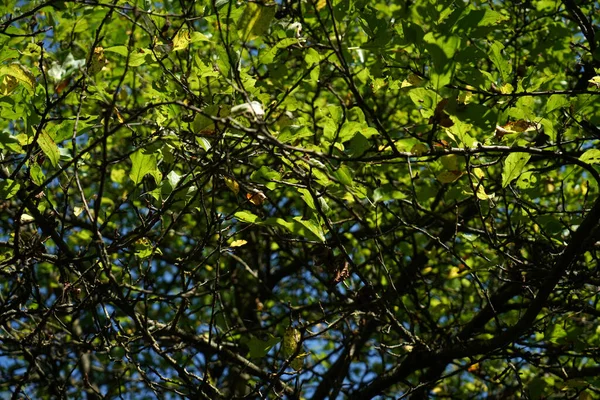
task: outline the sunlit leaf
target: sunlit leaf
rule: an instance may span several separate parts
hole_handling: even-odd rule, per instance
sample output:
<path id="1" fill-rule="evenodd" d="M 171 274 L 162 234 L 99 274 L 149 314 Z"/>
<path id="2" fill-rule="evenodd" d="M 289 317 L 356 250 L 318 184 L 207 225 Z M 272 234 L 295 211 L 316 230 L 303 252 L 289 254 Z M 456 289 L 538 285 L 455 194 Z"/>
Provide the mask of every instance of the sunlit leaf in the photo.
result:
<path id="1" fill-rule="evenodd" d="M 271 21 L 275 15 L 277 8 L 275 4 L 268 5 L 255 2 L 248 2 L 241 17 L 238 21 L 238 28 L 240 37 L 245 41 L 263 35 L 268 29 Z"/>
<path id="2" fill-rule="evenodd" d="M 592 164 L 600 163 L 600 150 L 596 149 L 590 149 L 585 152 L 581 155 L 579 159 L 582 161 L 587 163 Z"/>
<path id="3" fill-rule="evenodd" d="M 183 50 L 187 48 L 191 41 L 191 38 L 190 33 L 188 29 L 181 29 L 173 39 L 173 51 L 178 51 Z"/>
<path id="4" fill-rule="evenodd" d="M 248 243 L 246 240 L 236 240 L 232 242 L 231 242 L 229 246 L 232 247 L 239 247 L 243 246 Z"/>
<path id="5" fill-rule="evenodd" d="M 108 62 L 108 61 L 105 57 L 104 52 L 104 48 L 100 47 L 96 47 L 93 52 L 90 63 L 88 67 L 88 74 L 95 75 L 101 71 Z"/>
<path id="6" fill-rule="evenodd" d="M 226 185 L 233 193 L 237 195 L 238 194 L 240 190 L 239 183 L 235 180 L 231 178 L 225 177 L 222 179 L 224 180 Z"/>
<path id="7" fill-rule="evenodd" d="M 35 93 L 36 81 L 35 77 L 26 66 L 16 63 L 8 65 L 0 66 L 0 74 L 3 78 L 0 88 L 3 94 L 7 94 L 14 90 L 15 80 L 23 85 L 27 91 L 31 94 Z M 8 76 L 13 77 L 7 79 L 3 76 Z"/>
<path id="8" fill-rule="evenodd" d="M 11 198 L 16 195 L 20 188 L 20 184 L 16 181 L 11 179 L 0 180 L 0 199 L 7 200 Z"/>
<path id="9" fill-rule="evenodd" d="M 529 160 L 531 156 L 529 153 L 516 152 L 508 155 L 505 160 L 503 169 L 502 174 L 502 186 L 503 188 L 509 185 L 513 180 L 518 178 L 521 174 L 525 166 Z"/>
<path id="10" fill-rule="evenodd" d="M 45 132 L 41 132 L 38 138 L 38 143 L 40 147 L 44 153 L 48 158 L 53 166 L 56 167 L 60 158 L 60 153 L 58 147 L 51 137 Z"/>
<path id="11" fill-rule="evenodd" d="M 243 222 L 252 223 L 256 223 L 260 222 L 260 218 L 250 212 L 246 211 L 239 211 L 234 214 L 234 217 Z"/>
<path id="12" fill-rule="evenodd" d="M 147 174 L 151 174 L 158 171 L 157 168 L 157 156 L 154 154 L 146 154 L 142 148 L 133 153 L 130 157 L 132 164 L 131 170 L 129 176 L 135 184 L 139 184 Z"/>

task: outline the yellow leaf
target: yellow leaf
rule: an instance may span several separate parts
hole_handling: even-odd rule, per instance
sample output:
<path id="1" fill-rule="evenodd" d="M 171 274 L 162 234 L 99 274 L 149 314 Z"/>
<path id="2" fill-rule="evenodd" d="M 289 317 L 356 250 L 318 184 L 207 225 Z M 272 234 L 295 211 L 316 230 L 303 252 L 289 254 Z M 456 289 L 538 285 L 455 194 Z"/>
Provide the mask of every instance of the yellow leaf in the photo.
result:
<path id="1" fill-rule="evenodd" d="M 230 245 L 230 247 L 239 247 L 243 246 L 248 243 L 247 242 L 246 240 L 234 240 Z"/>
<path id="2" fill-rule="evenodd" d="M 104 55 L 104 49 L 101 47 L 96 47 L 92 56 L 91 62 L 88 68 L 88 73 L 91 75 L 95 75 L 103 69 L 108 62 Z"/>
<path id="3" fill-rule="evenodd" d="M 428 152 L 428 148 L 425 144 L 421 143 L 417 143 L 412 147 L 410 152 L 415 155 L 419 156 Z"/>
<path id="4" fill-rule="evenodd" d="M 489 197 L 485 191 L 485 187 L 484 189 L 483 185 L 479 185 L 476 195 L 478 199 L 483 200 L 487 200 Z"/>
<path id="5" fill-rule="evenodd" d="M 28 214 L 23 213 L 20 219 L 21 223 L 26 223 L 31 222 L 35 220 L 36 219 Z"/>
<path id="6" fill-rule="evenodd" d="M 114 107 L 114 111 L 116 116 L 120 123 L 124 123 L 124 120 L 119 111 L 116 107 Z"/>
<path id="7" fill-rule="evenodd" d="M 2 79 L 2 81 L 0 84 L 0 94 L 3 95 L 8 95 L 13 92 L 18 85 L 18 80 L 13 76 L 9 75 L 5 75 Z"/>
<path id="8" fill-rule="evenodd" d="M 443 392 L 443 388 L 439 386 L 434 387 L 431 391 L 432 393 L 437 394 L 441 393 Z"/>
<path id="9" fill-rule="evenodd" d="M 19 64 L 15 63 L 10 65 L 0 67 L 0 76 L 7 75 L 12 77 L 18 81 L 18 83 L 22 83 L 26 89 L 30 94 L 33 94 L 35 90 L 36 82 L 34 75 L 25 67 Z M 14 80 L 10 79 L 6 81 L 6 83 L 9 87 L 5 88 L 5 90 L 10 88 L 10 86 L 14 84 Z M 5 80 L 3 78 L 2 86 L 5 86 Z M 9 92 L 15 89 L 13 85 L 12 90 L 9 90 Z"/>
<path id="10" fill-rule="evenodd" d="M 485 174 L 481 168 L 474 168 L 473 171 L 474 174 L 477 178 L 482 179 L 485 175 Z"/>
<path id="11" fill-rule="evenodd" d="M 173 39 L 173 51 L 176 51 L 183 50 L 187 48 L 191 40 L 191 38 L 189 30 L 185 29 L 181 29 Z"/>
<path id="12" fill-rule="evenodd" d="M 304 358 L 310 353 L 302 353 L 304 354 L 300 354 L 290 362 L 290 366 L 296 371 L 300 371 L 304 365 Z"/>
<path id="13" fill-rule="evenodd" d="M 460 269 L 457 267 L 451 267 L 447 277 L 447 279 L 453 279 L 459 276 L 460 274 Z"/>
<path id="14" fill-rule="evenodd" d="M 503 94 L 509 94 L 513 92 L 514 91 L 514 87 L 509 83 L 507 83 L 500 87 L 500 92 Z"/>
<path id="15" fill-rule="evenodd" d="M 238 182 L 233 179 L 225 177 L 223 178 L 225 182 L 225 183 L 229 189 L 237 195 L 239 192 L 239 186 Z"/>
<path id="16" fill-rule="evenodd" d="M 286 357 L 292 356 L 296 351 L 301 338 L 300 331 L 292 327 L 288 327 L 285 332 L 283 339 L 282 348 L 283 355 Z"/>
<path id="17" fill-rule="evenodd" d="M 473 93 L 469 91 L 463 91 L 465 92 L 461 92 L 458 97 L 458 102 L 461 104 L 467 104 L 471 101 L 473 97 Z"/>
<path id="18" fill-rule="evenodd" d="M 529 132 L 539 130 L 541 126 L 539 123 L 532 122 L 524 120 L 519 120 L 510 122 L 502 126 L 496 126 L 496 137 L 502 138 L 504 135 L 525 132 Z"/>
<path id="19" fill-rule="evenodd" d="M 594 77 L 588 81 L 590 83 L 595 86 L 597 87 L 595 88 L 600 88 L 600 76 L 596 76 Z"/>
<path id="20" fill-rule="evenodd" d="M 315 6 L 318 11 L 319 11 L 326 6 L 327 2 L 327 0 L 317 0 Z"/>
<path id="21" fill-rule="evenodd" d="M 415 74 L 409 74 L 407 78 L 401 83 L 401 88 L 409 87 L 414 86 L 419 86 L 423 83 L 423 79 L 422 78 Z"/>

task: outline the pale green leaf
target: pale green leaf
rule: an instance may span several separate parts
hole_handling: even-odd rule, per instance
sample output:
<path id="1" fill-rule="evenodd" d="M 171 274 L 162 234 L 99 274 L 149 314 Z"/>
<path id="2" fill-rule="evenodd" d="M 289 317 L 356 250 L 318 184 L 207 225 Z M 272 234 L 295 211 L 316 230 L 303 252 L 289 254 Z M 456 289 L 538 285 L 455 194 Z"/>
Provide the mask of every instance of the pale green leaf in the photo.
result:
<path id="1" fill-rule="evenodd" d="M 326 241 L 325 234 L 323 230 L 319 225 L 318 223 L 313 220 L 305 220 L 301 218 L 303 217 L 296 217 L 293 219 L 301 224 L 316 236 L 321 242 L 325 242 Z"/>
<path id="2" fill-rule="evenodd" d="M 509 185 L 511 181 L 518 178 L 521 174 L 525 166 L 529 160 L 531 156 L 529 153 L 516 152 L 510 154 L 505 160 L 502 175 L 502 186 L 503 188 Z"/>
<path id="3" fill-rule="evenodd" d="M 502 81 L 505 82 L 510 81 L 511 67 L 508 61 L 502 53 L 504 46 L 499 42 L 495 40 L 490 47 L 489 56 L 491 60 L 499 71 Z"/>
<path id="4" fill-rule="evenodd" d="M 592 164 L 600 163 L 600 150 L 596 149 L 591 149 L 589 150 L 588 150 L 580 156 L 580 160 L 587 163 Z"/>
<path id="5" fill-rule="evenodd" d="M 234 217 L 240 221 L 250 223 L 258 223 L 260 222 L 260 218 L 252 213 L 247 211 L 239 211 L 234 214 Z"/>
<path id="6" fill-rule="evenodd" d="M 56 144 L 49 135 L 45 132 L 41 132 L 38 138 L 37 142 L 44 153 L 48 158 L 53 166 L 56 167 L 60 158 L 60 152 Z"/>
<path id="7" fill-rule="evenodd" d="M 16 195 L 20 188 L 20 184 L 16 181 L 11 179 L 6 179 L 0 182 L 0 200 L 7 200 L 11 198 Z"/>
<path id="8" fill-rule="evenodd" d="M 351 186 L 352 186 L 353 182 L 352 175 L 353 177 L 353 172 L 347 166 L 343 165 L 335 172 L 334 176 L 344 185 Z"/>
<path id="9" fill-rule="evenodd" d="M 129 176 L 133 181 L 136 185 L 141 182 L 145 175 L 150 174 L 154 174 L 155 171 L 158 172 L 157 167 L 157 154 L 148 154 L 144 152 L 144 150 L 140 149 L 131 155 L 130 158 L 132 162 L 132 167 Z"/>
<path id="10" fill-rule="evenodd" d="M 562 95 L 560 95 L 554 94 L 550 96 L 546 105 L 546 112 L 551 112 L 557 109 L 568 107 L 570 103 L 566 97 Z"/>

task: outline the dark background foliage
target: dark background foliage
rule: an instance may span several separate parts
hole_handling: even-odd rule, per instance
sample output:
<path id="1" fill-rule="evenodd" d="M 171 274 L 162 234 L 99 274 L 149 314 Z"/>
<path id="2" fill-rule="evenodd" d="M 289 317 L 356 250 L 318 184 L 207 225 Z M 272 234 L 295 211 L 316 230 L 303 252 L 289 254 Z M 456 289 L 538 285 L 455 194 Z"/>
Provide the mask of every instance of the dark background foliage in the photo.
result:
<path id="1" fill-rule="evenodd" d="M 600 398 L 598 263 L 600 204 L 598 195 L 600 54 L 597 37 L 599 3 L 586 1 L 523 1 L 501 2 L 321 0 L 263 2 L 106 0 L 36 1 L 4 0 L 0 14 L 0 390 L 4 398 L 312 398 L 574 398 Z"/>

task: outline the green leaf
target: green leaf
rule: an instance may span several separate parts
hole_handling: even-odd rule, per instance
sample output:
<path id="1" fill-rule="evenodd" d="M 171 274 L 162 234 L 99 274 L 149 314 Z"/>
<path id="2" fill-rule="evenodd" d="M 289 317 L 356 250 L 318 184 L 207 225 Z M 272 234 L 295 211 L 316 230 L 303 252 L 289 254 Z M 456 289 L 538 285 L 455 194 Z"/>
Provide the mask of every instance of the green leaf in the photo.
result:
<path id="1" fill-rule="evenodd" d="M 473 132 L 473 125 L 463 122 L 459 120 L 452 116 L 451 120 L 455 123 L 450 128 L 446 130 L 447 135 L 453 140 L 461 147 L 470 148 L 474 147 L 477 141 L 469 134 Z"/>
<path id="2" fill-rule="evenodd" d="M 56 167 L 60 158 L 60 152 L 57 145 L 47 133 L 42 131 L 39 136 L 37 142 L 44 153 L 48 158 L 53 166 Z"/>
<path id="3" fill-rule="evenodd" d="M 157 154 L 147 154 L 144 149 L 140 149 L 131 155 L 130 158 L 132 163 L 132 167 L 129 176 L 133 181 L 136 185 L 140 183 L 144 177 L 148 174 L 154 174 L 158 172 L 157 165 Z"/>
<path id="4" fill-rule="evenodd" d="M 3 148 L 15 153 L 22 153 L 23 151 L 18 139 L 10 134 L 9 132 L 4 131 L 0 131 L 0 148 Z"/>
<path id="5" fill-rule="evenodd" d="M 248 2 L 238 21 L 237 27 L 238 27 L 240 37 L 244 41 L 248 41 L 264 34 L 269 28 L 271 21 L 274 18 L 277 8 L 276 4 L 266 5 L 260 4 L 256 2 Z"/>
<path id="6" fill-rule="evenodd" d="M 29 168 L 30 172 L 30 176 L 32 180 L 36 185 L 40 186 L 44 184 L 46 178 L 42 169 L 39 165 L 39 164 L 34 162 L 30 164 Z"/>
<path id="7" fill-rule="evenodd" d="M 568 334 L 566 330 L 561 326 L 563 325 L 555 324 L 550 326 L 550 327 L 544 334 L 544 340 L 557 344 L 562 342 L 566 338 Z"/>
<path id="8" fill-rule="evenodd" d="M 538 178 L 537 174 L 533 172 L 529 171 L 528 172 L 522 173 L 517 181 L 517 186 L 521 189 L 527 189 L 534 188 L 537 186 Z"/>
<path id="9" fill-rule="evenodd" d="M 257 359 L 265 357 L 272 347 L 279 343 L 281 339 L 271 336 L 267 340 L 262 340 L 256 337 L 252 336 L 250 339 L 242 340 L 242 343 L 248 347 L 249 351 L 249 357 L 252 358 Z"/>
<path id="10" fill-rule="evenodd" d="M 348 153 L 351 157 L 359 157 L 363 155 L 367 150 L 371 148 L 371 144 L 363 134 L 357 133 L 352 139 L 346 146 Z"/>
<path id="11" fill-rule="evenodd" d="M 304 57 L 304 59 L 308 66 L 311 66 L 321 61 L 322 57 L 318 52 L 317 50 L 313 48 L 309 48 Z"/>
<path id="12" fill-rule="evenodd" d="M 191 43 L 199 42 L 201 41 L 205 41 L 210 42 L 211 40 L 212 39 L 200 32 L 196 32 L 196 31 L 191 33 L 190 42 Z"/>
<path id="13" fill-rule="evenodd" d="M 167 176 L 167 179 L 169 183 L 173 189 L 176 188 L 176 187 L 178 183 L 181 179 L 181 176 L 177 173 L 175 171 L 171 171 Z"/>
<path id="14" fill-rule="evenodd" d="M 350 168 L 345 165 L 341 165 L 338 169 L 334 174 L 334 176 L 338 179 L 341 184 L 348 186 L 352 186 L 353 184 L 353 178 L 352 180 L 353 173 Z"/>
<path id="15" fill-rule="evenodd" d="M 600 150 L 596 149 L 592 149 L 588 150 L 579 157 L 579 161 L 580 160 L 587 163 L 592 164 L 600 163 Z"/>
<path id="16" fill-rule="evenodd" d="M 479 8 L 477 9 L 471 8 L 467 14 L 463 16 L 457 24 L 457 32 L 466 33 L 469 37 L 473 37 L 473 31 L 477 32 L 474 28 L 497 26 L 510 18 L 496 11 L 486 8 Z M 488 32 L 486 29 L 484 32 Z"/>
<path id="17" fill-rule="evenodd" d="M 18 182 L 11 179 L 6 179 L 0 182 L 0 200 L 7 200 L 11 198 L 16 195 L 20 188 L 20 184 Z"/>
<path id="18" fill-rule="evenodd" d="M 292 222 L 286 220 L 282 218 L 271 217 L 265 220 L 262 224 L 273 226 L 277 226 L 285 229 L 291 233 L 305 238 L 309 240 L 316 240 L 324 242 L 325 238 L 323 230 L 318 225 L 318 224 L 311 220 L 302 220 L 302 217 L 294 217 Z"/>
<path id="19" fill-rule="evenodd" d="M 298 189 L 299 194 L 301 192 L 301 196 L 304 201 L 312 210 L 317 211 L 317 208 L 315 204 L 312 196 L 309 190 L 307 189 L 302 188 Z"/>
<path id="20" fill-rule="evenodd" d="M 163 254 L 160 248 L 156 247 L 146 238 L 142 238 L 138 240 L 134 243 L 135 251 L 135 255 L 140 259 L 144 259 L 150 257 L 155 254 Z"/>
<path id="21" fill-rule="evenodd" d="M 311 232 L 322 242 L 326 242 L 325 234 L 323 230 L 317 222 L 313 220 L 305 220 L 301 218 L 303 217 L 295 217 L 294 220 L 298 222 L 308 229 Z"/>
<path id="22" fill-rule="evenodd" d="M 260 218 L 254 214 L 250 212 L 246 211 L 239 211 L 234 214 L 235 218 L 243 222 L 252 223 L 260 223 Z"/>
<path id="23" fill-rule="evenodd" d="M 485 9 L 483 10 L 471 10 L 471 14 L 474 13 L 479 13 L 483 12 L 483 15 L 477 15 L 478 19 L 477 26 L 494 26 L 499 24 L 509 19 L 509 17 L 502 14 L 496 11 L 489 9 Z"/>
<path id="24" fill-rule="evenodd" d="M 496 41 L 490 46 L 489 55 L 490 59 L 494 64 L 498 70 L 500 74 L 501 80 L 504 82 L 510 82 L 511 67 L 507 59 L 503 56 L 502 51 L 504 47 L 500 42 Z"/>
<path id="25" fill-rule="evenodd" d="M 457 181 L 463 174 L 463 172 L 459 171 L 444 171 L 439 174 L 436 177 L 439 182 L 444 183 L 451 183 Z"/>
<path id="26" fill-rule="evenodd" d="M 314 135 L 314 133 L 310 131 L 309 127 L 304 126 L 294 125 L 289 125 L 282 129 L 281 133 L 276 137 L 280 142 L 285 143 L 291 142 L 305 137 L 309 137 Z"/>
<path id="27" fill-rule="evenodd" d="M 417 107 L 419 107 L 423 118 L 428 118 L 432 116 L 440 98 L 437 93 L 431 90 L 420 87 L 416 87 L 410 89 L 408 93 L 410 98 Z"/>
<path id="28" fill-rule="evenodd" d="M 457 156 L 453 154 L 441 157 L 441 162 L 445 169 L 452 171 L 455 171 L 459 170 L 459 161 Z"/>
<path id="29" fill-rule="evenodd" d="M 375 203 L 395 199 L 404 199 L 408 197 L 408 196 L 390 184 L 386 184 L 374 190 L 373 196 L 373 200 Z"/>
<path id="30" fill-rule="evenodd" d="M 263 51 L 259 53 L 259 63 L 267 65 L 273 62 L 279 50 L 300 43 L 299 39 L 295 38 L 285 38 L 280 41 L 268 50 Z"/>
<path id="31" fill-rule="evenodd" d="M 530 400 L 538 400 L 542 399 L 542 395 L 547 385 L 544 379 L 538 377 L 534 377 L 528 385 L 527 389 L 529 393 Z"/>
<path id="32" fill-rule="evenodd" d="M 461 42 L 461 38 L 456 36 L 437 35 L 432 32 L 430 32 L 425 35 L 423 39 L 426 43 L 425 47 L 431 55 L 435 66 L 441 70 L 451 61 L 457 50 Z"/>
<path id="33" fill-rule="evenodd" d="M 250 177 L 252 181 L 258 182 L 265 183 L 265 185 L 269 190 L 273 190 L 277 187 L 277 183 L 271 181 L 276 180 L 278 181 L 281 180 L 281 174 L 263 165 L 261 168 L 253 172 Z"/>
<path id="34" fill-rule="evenodd" d="M 570 104 L 568 100 L 565 96 L 561 95 L 554 94 L 550 96 L 546 105 L 546 112 L 549 113 L 553 111 L 561 108 L 568 107 Z"/>
<path id="35" fill-rule="evenodd" d="M 531 156 L 529 153 L 516 152 L 510 154 L 505 160 L 502 175 L 502 187 L 504 188 L 509 185 L 511 181 L 518 178 L 521 174 L 525 166 L 529 160 Z"/>
<path id="36" fill-rule="evenodd" d="M 104 48 L 104 51 L 107 52 L 112 52 L 120 55 L 125 57 L 127 56 L 129 52 L 127 46 L 119 45 L 121 46 L 111 46 L 113 47 Z"/>

